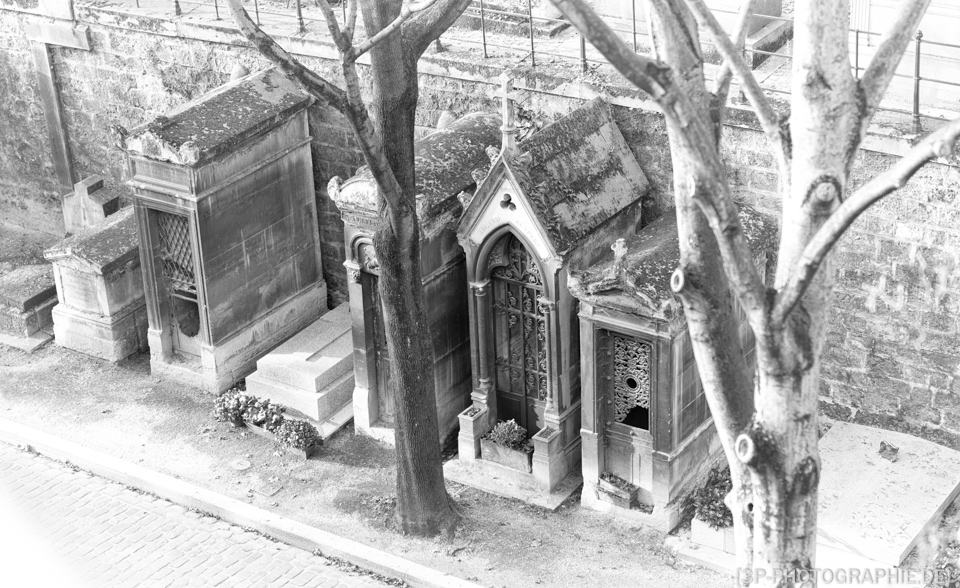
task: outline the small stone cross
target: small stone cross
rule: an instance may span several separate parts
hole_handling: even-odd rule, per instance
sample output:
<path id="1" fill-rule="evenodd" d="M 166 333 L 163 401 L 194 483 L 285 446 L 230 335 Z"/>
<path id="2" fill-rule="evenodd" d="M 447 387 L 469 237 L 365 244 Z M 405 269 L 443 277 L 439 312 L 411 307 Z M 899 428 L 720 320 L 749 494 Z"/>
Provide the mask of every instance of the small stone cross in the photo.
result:
<path id="1" fill-rule="evenodd" d="M 506 160 L 518 154 L 518 149 L 516 143 L 516 134 L 514 101 L 518 98 L 517 93 L 513 91 L 513 79 L 509 72 L 505 71 L 499 77 L 501 84 L 500 91 L 495 95 L 501 98 L 502 102 L 502 114 L 501 112 L 502 124 L 501 128 L 502 134 L 502 139 L 501 154 Z"/>

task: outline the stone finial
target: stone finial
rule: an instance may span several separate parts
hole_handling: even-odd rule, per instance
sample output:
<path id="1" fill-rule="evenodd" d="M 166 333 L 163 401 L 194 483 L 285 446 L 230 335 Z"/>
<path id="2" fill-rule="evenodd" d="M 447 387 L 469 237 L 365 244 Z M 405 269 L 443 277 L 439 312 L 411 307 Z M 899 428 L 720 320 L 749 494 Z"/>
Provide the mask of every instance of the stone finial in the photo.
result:
<path id="1" fill-rule="evenodd" d="M 610 246 L 614 253 L 614 264 L 618 269 L 622 267 L 624 258 L 627 252 L 627 249 L 624 238 L 618 238 L 614 244 Z"/>
<path id="2" fill-rule="evenodd" d="M 240 63 L 238 61 L 234 66 L 231 72 L 230 77 L 230 81 L 234 81 L 239 79 L 249 74 L 249 69 Z"/>
<path id="3" fill-rule="evenodd" d="M 456 117 L 450 110 L 445 110 L 441 112 L 436 125 L 436 130 L 442 130 L 446 128 L 456 121 Z"/>
<path id="4" fill-rule="evenodd" d="M 501 154 L 505 159 L 509 159 L 516 155 L 518 151 L 516 141 L 517 129 L 515 125 L 515 115 L 514 102 L 518 96 L 513 90 L 513 77 L 505 70 L 499 78 L 501 85 L 500 92 L 496 95 L 502 99 L 502 114 L 501 112 L 502 124 L 501 128 L 502 136 L 502 141 Z"/>

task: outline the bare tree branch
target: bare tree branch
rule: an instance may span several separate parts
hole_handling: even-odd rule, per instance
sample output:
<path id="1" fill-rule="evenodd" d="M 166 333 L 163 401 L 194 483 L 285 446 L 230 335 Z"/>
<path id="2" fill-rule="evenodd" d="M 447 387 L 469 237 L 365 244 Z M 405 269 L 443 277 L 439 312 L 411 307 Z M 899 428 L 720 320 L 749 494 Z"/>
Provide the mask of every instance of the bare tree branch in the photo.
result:
<path id="1" fill-rule="evenodd" d="M 708 31 L 718 50 L 724 58 L 724 63 L 732 69 L 741 83 L 743 90 L 754 109 L 765 133 L 773 144 L 783 152 L 782 128 L 779 117 L 770 104 L 749 67 L 744 61 L 740 52 L 723 30 L 711 11 L 702 0 L 686 0 L 686 3 L 697 19 L 698 23 Z"/>
<path id="2" fill-rule="evenodd" d="M 403 23 L 407 21 L 415 14 L 423 11 L 435 4 L 437 0 L 414 0 L 401 7 L 399 15 L 393 21 L 374 35 L 353 48 L 353 59 L 357 58 L 368 51 L 378 43 L 398 30 Z M 327 0 L 320 0 L 324 2 Z"/>
<path id="3" fill-rule="evenodd" d="M 737 211 L 724 180 L 725 172 L 716 149 L 712 131 L 705 121 L 699 118 L 680 87 L 674 82 L 671 69 L 657 61 L 636 53 L 582 0 L 551 0 L 561 12 L 604 56 L 612 65 L 632 83 L 649 94 L 659 104 L 665 116 L 672 120 L 682 132 L 677 133 L 677 137 L 690 152 L 699 154 L 697 176 L 691 185 L 696 187 L 694 197 L 706 216 L 717 241 L 733 287 L 755 331 L 764 331 L 766 327 L 766 289 L 752 261 L 752 254 L 744 236 Z"/>
<path id="4" fill-rule="evenodd" d="M 354 36 L 358 10 L 358 4 L 359 0 L 344 0 L 348 2 L 347 7 L 347 13 L 343 29 L 343 33 L 352 44 Z"/>
<path id="5" fill-rule="evenodd" d="M 307 93 L 343 113 L 346 109 L 347 97 L 343 90 L 312 72 L 301 64 L 255 24 L 238 0 L 228 0 L 232 12 L 241 32 L 248 40 L 257 49 L 289 77 L 297 81 Z"/>
<path id="6" fill-rule="evenodd" d="M 714 94 L 714 111 L 718 113 L 717 120 L 718 126 L 722 121 L 722 113 L 726 103 L 733 74 L 730 65 L 725 59 L 717 73 Z M 750 21 L 753 15 L 754 6 L 757 0 L 742 0 L 733 35 L 735 49 L 740 53 L 744 48 Z"/>
<path id="7" fill-rule="evenodd" d="M 436 0 L 429 9 L 419 11 L 416 16 L 405 23 L 402 28 L 402 33 L 405 43 L 412 48 L 413 54 L 419 57 L 440 34 L 449 28 L 470 4 L 471 0 Z"/>
<path id="8" fill-rule="evenodd" d="M 867 209 L 879 200 L 901 188 L 921 166 L 938 157 L 948 157 L 953 151 L 954 145 L 960 137 L 960 118 L 957 118 L 930 135 L 914 147 L 901 159 L 888 170 L 874 178 L 859 189 L 842 204 L 820 228 L 805 248 L 791 277 L 776 298 L 772 315 L 773 324 L 781 324 L 795 307 L 805 292 L 827 254 L 853 222 Z"/>
<path id="9" fill-rule="evenodd" d="M 875 53 L 859 82 L 859 86 L 864 96 L 865 106 L 861 123 L 860 136 L 864 136 L 869 125 L 892 79 L 905 51 L 931 0 L 901 0 L 900 11 Z"/>

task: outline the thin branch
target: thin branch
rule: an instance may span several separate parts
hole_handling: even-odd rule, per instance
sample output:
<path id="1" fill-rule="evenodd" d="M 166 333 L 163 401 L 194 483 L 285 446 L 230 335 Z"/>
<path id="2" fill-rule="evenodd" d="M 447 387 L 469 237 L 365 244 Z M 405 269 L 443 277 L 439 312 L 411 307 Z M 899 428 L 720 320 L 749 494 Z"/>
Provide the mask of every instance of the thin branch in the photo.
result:
<path id="1" fill-rule="evenodd" d="M 770 104 L 749 67 L 744 61 L 740 52 L 723 30 L 711 11 L 702 0 L 685 0 L 688 6 L 695 16 L 699 24 L 707 30 L 725 61 L 734 72 L 742 85 L 745 94 L 753 107 L 756 114 L 765 133 L 774 145 L 783 151 L 782 130 L 779 117 Z"/>
<path id="2" fill-rule="evenodd" d="M 402 33 L 405 44 L 411 48 L 412 54 L 418 57 L 422 55 L 430 45 L 434 41 L 455 22 L 469 5 L 472 0 L 437 0 L 430 9 L 421 11 L 402 26 Z"/>
<path id="3" fill-rule="evenodd" d="M 931 0 L 901 0 L 899 13 L 881 42 L 859 82 L 859 86 L 864 96 L 865 107 L 861 123 L 860 136 L 864 135 L 895 73 L 901 59 Z"/>
<path id="4" fill-rule="evenodd" d="M 376 182 L 386 204 L 391 220 L 396 228 L 397 215 L 401 212 L 403 204 L 400 197 L 402 189 L 389 163 L 363 100 L 358 73 L 356 67 L 356 53 L 347 36 L 341 33 L 332 8 L 326 0 L 318 0 L 318 4 L 323 13 L 330 33 L 336 44 L 341 55 L 341 67 L 346 87 L 346 105 L 342 111 L 350 123 L 364 159 Z M 240 1 L 230 0 L 231 3 Z"/>
<path id="5" fill-rule="evenodd" d="M 875 177 L 842 203 L 817 232 L 805 248 L 794 271 L 776 299 L 772 315 L 773 324 L 781 324 L 798 303 L 806 291 L 823 261 L 842 235 L 861 214 L 877 201 L 903 187 L 918 169 L 929 161 L 939 157 L 948 157 L 953 151 L 954 145 L 960 137 L 960 118 L 957 118 L 930 135 L 914 147 L 901 159 L 885 172 Z"/>
<path id="6" fill-rule="evenodd" d="M 343 33 L 351 43 L 354 37 L 358 10 L 358 4 L 359 0 L 344 0 L 348 2 L 347 7 L 347 14 L 343 31 Z"/>
<path id="7" fill-rule="evenodd" d="M 319 76 L 304 66 L 295 58 L 276 43 L 272 37 L 262 31 L 253 21 L 238 0 L 228 0 L 230 8 L 241 32 L 256 49 L 278 67 L 281 71 L 301 85 L 307 93 L 341 112 L 345 112 L 347 105 L 347 96 L 343 90 Z"/>
<path id="8" fill-rule="evenodd" d="M 374 35 L 355 47 L 353 51 L 353 58 L 355 59 L 368 51 L 381 41 L 400 29 L 401 25 L 408 20 L 414 15 L 425 10 L 434 4 L 437 0 L 414 0 L 405 5 L 401 6 L 399 15 L 389 24 Z"/>
<path id="9" fill-rule="evenodd" d="M 759 0 L 742 0 L 733 35 L 733 42 L 737 51 L 742 53 L 748 33 L 750 21 L 753 15 L 754 5 Z M 726 103 L 733 74 L 730 64 L 725 59 L 717 74 L 714 93 L 715 109 L 718 113 L 722 113 Z M 718 118 L 718 124 L 722 119 L 722 114 Z"/>

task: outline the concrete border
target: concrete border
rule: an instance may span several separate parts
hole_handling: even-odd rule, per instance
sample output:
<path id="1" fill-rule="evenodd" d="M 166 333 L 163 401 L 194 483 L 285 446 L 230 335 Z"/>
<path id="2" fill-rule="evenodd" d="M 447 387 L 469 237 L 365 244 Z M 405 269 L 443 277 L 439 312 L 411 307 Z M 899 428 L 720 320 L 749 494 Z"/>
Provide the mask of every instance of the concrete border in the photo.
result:
<path id="1" fill-rule="evenodd" d="M 99 476 L 153 493 L 158 496 L 189 508 L 205 511 L 233 524 L 251 528 L 291 545 L 311 552 L 319 550 L 322 555 L 340 558 L 360 567 L 383 575 L 397 578 L 416 588 L 483 588 L 482 586 L 427 567 L 388 553 L 281 516 L 180 480 L 122 460 L 0 417 L 0 441 L 27 446 L 42 455 L 70 463 Z"/>

